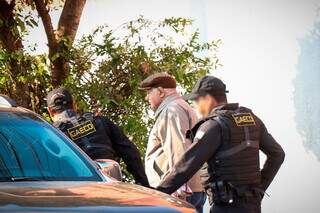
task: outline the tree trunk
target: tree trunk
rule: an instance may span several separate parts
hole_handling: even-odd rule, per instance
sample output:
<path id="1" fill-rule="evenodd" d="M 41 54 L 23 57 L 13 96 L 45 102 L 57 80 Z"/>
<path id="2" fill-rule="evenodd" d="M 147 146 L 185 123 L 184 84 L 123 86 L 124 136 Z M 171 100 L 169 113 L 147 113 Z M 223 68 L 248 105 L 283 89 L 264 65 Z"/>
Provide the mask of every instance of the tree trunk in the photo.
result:
<path id="1" fill-rule="evenodd" d="M 16 23 L 14 19 L 15 14 L 14 13 L 15 1 L 11 1 L 9 4 L 6 0 L 0 0 L 0 17 L 2 24 L 0 27 L 0 40 L 2 45 L 5 50 L 12 54 L 19 52 L 23 52 L 22 40 L 20 36 L 13 32 L 17 32 L 17 28 Z M 10 88 L 7 88 L 12 98 L 16 100 L 19 105 L 27 108 L 31 108 L 31 99 L 30 97 L 28 83 L 24 83 L 20 81 L 16 78 L 20 75 L 25 75 L 26 71 L 22 60 L 22 63 L 12 57 L 9 62 L 11 68 L 12 76 L 14 80 L 10 86 Z"/>
<path id="2" fill-rule="evenodd" d="M 75 38 L 79 25 L 81 16 L 86 2 L 86 0 L 66 0 L 64 6 L 62 13 L 59 20 L 57 33 L 60 38 L 65 37 L 66 37 L 71 41 L 73 42 Z"/>
<path id="3" fill-rule="evenodd" d="M 59 86 L 68 75 L 69 71 L 68 62 L 63 53 L 67 53 L 75 38 L 79 25 L 81 16 L 86 0 L 66 0 L 59 21 L 57 31 L 54 30 L 51 19 L 49 13 L 49 11 L 46 7 L 46 3 L 42 0 L 34 0 L 38 13 L 42 20 L 47 36 L 48 40 L 49 52 L 49 56 L 51 63 L 52 84 L 55 87 Z"/>

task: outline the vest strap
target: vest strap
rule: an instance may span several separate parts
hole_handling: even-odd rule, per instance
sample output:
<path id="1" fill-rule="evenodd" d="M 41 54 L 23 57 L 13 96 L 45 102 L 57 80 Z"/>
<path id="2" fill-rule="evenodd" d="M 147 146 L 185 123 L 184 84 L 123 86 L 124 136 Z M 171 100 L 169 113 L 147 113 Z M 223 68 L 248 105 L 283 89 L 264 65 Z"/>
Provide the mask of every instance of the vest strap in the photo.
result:
<path id="1" fill-rule="evenodd" d="M 240 143 L 240 144 L 225 151 L 220 151 L 222 152 L 217 153 L 216 157 L 219 159 L 228 157 L 233 155 L 239 152 L 240 152 L 245 149 L 250 147 L 253 148 L 259 148 L 259 141 L 255 141 L 247 140 L 249 141 L 244 141 Z"/>
<path id="2" fill-rule="evenodd" d="M 245 141 L 241 142 L 241 143 L 227 150 L 218 152 L 216 155 L 216 159 L 220 159 L 228 157 L 236 154 L 242 151 L 247 148 L 254 148 L 259 149 L 259 141 L 254 140 L 250 140 L 249 128 L 248 126 L 244 126 L 245 137 Z M 219 117 L 215 117 L 214 120 L 217 121 L 222 130 L 222 139 L 224 142 L 228 142 L 230 138 L 229 134 L 229 130 L 225 123 L 224 122 L 221 117 L 217 116 Z"/>
<path id="3" fill-rule="evenodd" d="M 223 142 L 229 142 L 230 140 L 230 136 L 229 129 L 223 120 L 223 118 L 218 116 L 217 117 L 213 117 L 213 121 L 214 119 L 219 125 L 222 130 L 222 138 Z"/>

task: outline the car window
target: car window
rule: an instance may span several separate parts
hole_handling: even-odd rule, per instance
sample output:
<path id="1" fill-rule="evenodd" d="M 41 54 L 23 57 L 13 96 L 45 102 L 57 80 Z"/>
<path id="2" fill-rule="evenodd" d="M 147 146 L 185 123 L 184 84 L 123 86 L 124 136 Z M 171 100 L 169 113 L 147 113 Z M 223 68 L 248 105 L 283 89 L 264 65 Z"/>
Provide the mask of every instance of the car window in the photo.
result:
<path id="1" fill-rule="evenodd" d="M 0 112 L 0 179 L 5 181 L 9 179 L 23 177 L 29 177 L 47 180 L 60 181 L 78 181 L 101 180 L 94 168 L 82 154 L 73 145 L 73 144 L 49 124 L 36 116 L 28 113 L 6 112 Z"/>

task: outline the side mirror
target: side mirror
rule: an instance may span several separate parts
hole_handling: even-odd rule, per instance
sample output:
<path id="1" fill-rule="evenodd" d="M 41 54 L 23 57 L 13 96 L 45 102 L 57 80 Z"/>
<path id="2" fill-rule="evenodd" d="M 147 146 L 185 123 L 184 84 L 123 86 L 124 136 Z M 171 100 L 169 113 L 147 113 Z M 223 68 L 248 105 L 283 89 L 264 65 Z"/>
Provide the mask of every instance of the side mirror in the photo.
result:
<path id="1" fill-rule="evenodd" d="M 107 159 L 96 159 L 95 162 L 96 162 L 98 166 L 100 171 L 105 175 L 109 177 L 113 178 L 119 181 L 123 180 L 122 179 L 122 174 L 120 166 L 116 161 Z"/>

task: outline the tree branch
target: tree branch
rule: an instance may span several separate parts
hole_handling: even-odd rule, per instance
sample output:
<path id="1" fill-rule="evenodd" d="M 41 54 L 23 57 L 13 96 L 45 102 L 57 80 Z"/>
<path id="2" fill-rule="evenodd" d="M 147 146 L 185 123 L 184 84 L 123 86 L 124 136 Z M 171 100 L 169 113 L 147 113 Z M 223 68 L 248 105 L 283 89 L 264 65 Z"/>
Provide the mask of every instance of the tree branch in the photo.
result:
<path id="1" fill-rule="evenodd" d="M 0 0 L 0 18 L 3 23 L 0 27 L 0 40 L 3 45 L 4 48 L 9 51 L 12 52 L 23 48 L 22 42 L 20 37 L 11 29 L 16 28 L 15 32 L 17 32 L 17 27 L 15 23 L 14 16 L 15 16 L 14 12 L 15 2 L 14 0 L 10 2 L 10 4 L 5 0 Z"/>
<path id="2" fill-rule="evenodd" d="M 54 29 L 52 23 L 51 16 L 50 18 L 49 12 L 44 1 L 42 0 L 34 0 L 38 13 L 42 20 L 47 37 L 48 41 L 49 50 L 51 50 L 51 51 L 57 47 L 57 40 Z"/>
<path id="3" fill-rule="evenodd" d="M 71 44 L 73 43 L 79 24 L 81 16 L 86 0 L 66 0 L 59 20 L 57 31 L 54 30 L 49 12 L 46 6 L 46 0 L 33 0 L 36 6 L 38 13 L 42 20 L 46 33 L 48 39 L 49 51 L 49 57 L 51 61 L 52 85 L 56 86 L 60 85 L 67 76 L 68 72 L 68 62 L 66 58 L 61 54 L 59 55 L 58 53 L 63 53 L 64 51 L 68 51 L 69 46 L 63 42 L 62 38 L 68 38 Z M 58 57 L 52 57 L 56 55 Z"/>
<path id="4" fill-rule="evenodd" d="M 82 12 L 86 2 L 86 0 L 66 0 L 63 9 L 62 13 L 59 20 L 58 27 L 58 36 L 61 37 L 65 37 L 69 38 L 71 42 L 73 42 L 75 38 L 79 25 Z"/>
<path id="5" fill-rule="evenodd" d="M 16 2 L 17 1 L 13 0 L 10 2 L 10 6 L 12 6 L 14 8 L 16 4 Z"/>

